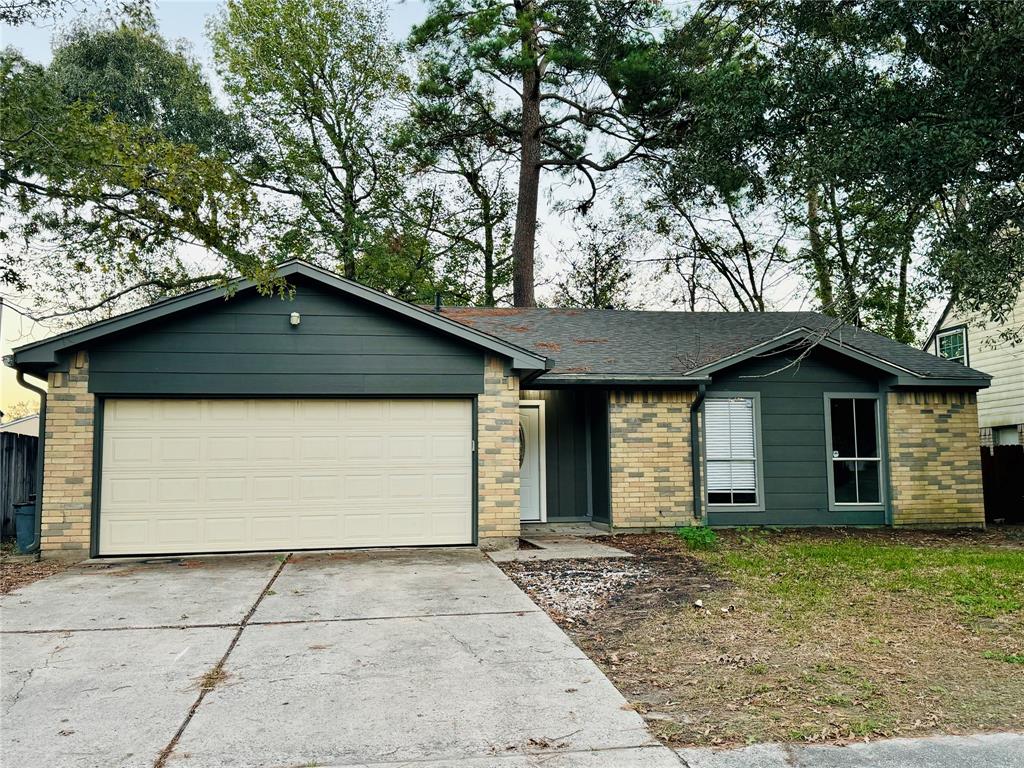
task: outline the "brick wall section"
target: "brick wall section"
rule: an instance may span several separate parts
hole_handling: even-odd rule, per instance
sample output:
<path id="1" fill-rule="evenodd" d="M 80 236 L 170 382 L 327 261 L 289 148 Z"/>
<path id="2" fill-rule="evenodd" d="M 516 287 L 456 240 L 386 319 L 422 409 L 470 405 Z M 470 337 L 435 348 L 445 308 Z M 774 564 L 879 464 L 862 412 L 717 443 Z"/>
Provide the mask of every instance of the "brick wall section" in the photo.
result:
<path id="1" fill-rule="evenodd" d="M 984 527 L 984 514 L 976 395 L 971 393 L 940 391 L 901 391 L 889 393 L 887 407 L 893 522 L 894 526 Z"/>
<path id="2" fill-rule="evenodd" d="M 690 391 L 616 391 L 609 394 L 609 414 L 612 524 L 615 528 L 649 529 L 693 525 L 692 476 L 690 445 L 690 405 L 696 394 Z"/>
<path id="3" fill-rule="evenodd" d="M 77 352 L 74 357 L 67 373 L 59 372 L 49 374 L 45 431 L 41 553 L 44 558 L 85 559 L 89 557 L 93 472 L 94 396 L 88 392 L 88 360 L 85 352 Z"/>
<path id="4" fill-rule="evenodd" d="M 479 544 L 482 549 L 494 549 L 516 545 L 520 530 L 519 470 L 519 390 L 518 377 L 506 374 L 504 361 L 500 358 L 488 356 L 485 366 L 485 392 L 478 396 L 477 417 L 478 512 L 478 532 Z"/>

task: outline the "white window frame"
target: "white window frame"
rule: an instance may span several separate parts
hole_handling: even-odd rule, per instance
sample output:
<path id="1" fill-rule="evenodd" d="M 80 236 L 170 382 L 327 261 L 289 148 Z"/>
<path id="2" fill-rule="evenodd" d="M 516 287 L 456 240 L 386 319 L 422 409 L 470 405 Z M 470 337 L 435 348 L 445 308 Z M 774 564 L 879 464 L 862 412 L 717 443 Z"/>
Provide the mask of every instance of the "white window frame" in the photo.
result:
<path id="1" fill-rule="evenodd" d="M 827 479 L 829 508 L 834 511 L 852 508 L 867 511 L 885 510 L 886 501 L 886 475 L 884 462 L 885 450 L 883 430 L 884 426 L 881 409 L 881 399 L 878 394 L 861 393 L 827 392 L 824 396 L 824 405 Z M 876 458 L 833 456 L 831 409 L 830 405 L 832 400 L 859 400 L 874 400 L 876 435 Z M 834 461 L 866 461 L 877 462 L 879 483 L 879 502 L 837 502 L 835 492 Z"/>
<path id="2" fill-rule="evenodd" d="M 725 503 L 709 501 L 709 491 L 707 479 L 707 415 L 703 405 L 701 409 L 701 445 L 703 457 L 702 466 L 703 499 L 707 509 L 713 511 L 719 510 L 736 512 L 743 511 L 754 511 L 759 512 L 765 510 L 763 466 L 763 455 L 760 398 L 760 392 L 717 392 L 705 394 L 705 404 L 708 400 L 721 399 L 729 400 L 744 399 L 751 400 L 753 405 L 754 454 L 755 472 L 755 503 Z"/>
<path id="3" fill-rule="evenodd" d="M 965 366 L 969 366 L 969 358 L 967 330 L 966 326 L 962 325 L 936 333 L 935 346 L 936 355 L 943 359 L 959 363 Z M 946 357 L 942 354 L 941 347 L 941 339 L 959 335 L 961 337 L 963 345 L 963 359 L 951 357 Z"/>

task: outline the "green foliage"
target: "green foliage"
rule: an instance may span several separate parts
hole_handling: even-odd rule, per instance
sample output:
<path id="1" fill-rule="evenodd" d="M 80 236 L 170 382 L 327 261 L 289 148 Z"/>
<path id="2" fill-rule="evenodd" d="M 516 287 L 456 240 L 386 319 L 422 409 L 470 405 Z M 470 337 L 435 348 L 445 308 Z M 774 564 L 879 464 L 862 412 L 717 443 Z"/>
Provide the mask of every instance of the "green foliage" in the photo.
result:
<path id="1" fill-rule="evenodd" d="M 409 43 L 423 60 L 421 94 L 450 99 L 459 105 L 459 123 L 468 134 L 496 144 L 511 143 L 519 166 L 519 193 L 512 246 L 515 304 L 534 304 L 534 245 L 541 171 L 548 168 L 581 182 L 588 191 L 576 205 L 584 213 L 593 203 L 598 191 L 595 175 L 615 168 L 635 157 L 648 137 L 625 105 L 651 101 L 645 94 L 652 82 L 651 51 L 657 47 L 654 27 L 667 18 L 658 3 L 630 0 L 527 0 L 433 0 L 427 19 L 413 30 Z"/>
<path id="2" fill-rule="evenodd" d="M 246 140 L 239 127 L 218 105 L 197 63 L 189 59 L 186 48 L 168 43 L 151 27 L 122 24 L 113 27 L 80 22 L 58 37 L 47 73 L 64 104 L 91 104 L 90 118 L 96 123 L 112 116 L 125 125 L 152 129 L 169 141 L 193 146 L 205 153 L 227 153 L 245 148 Z"/>
<path id="3" fill-rule="evenodd" d="M 685 526 L 677 529 L 676 533 L 686 544 L 689 549 L 696 550 L 710 550 L 716 548 L 718 541 L 718 537 L 713 529 L 703 526 Z"/>
<path id="4" fill-rule="evenodd" d="M 985 651 L 982 656 L 986 659 L 996 660 L 1012 664 L 1024 665 L 1024 653 L 1008 653 L 997 651 Z"/>
<path id="5" fill-rule="evenodd" d="M 217 63 L 233 105 L 249 127 L 255 142 L 247 173 L 255 185 L 282 198 L 276 212 L 280 227 L 275 247 L 315 259 L 323 253 L 331 266 L 339 266 L 346 276 L 380 288 L 392 280 L 395 237 L 387 218 L 393 202 L 403 196 L 400 170 L 387 145 L 391 109 L 397 96 L 408 87 L 397 47 L 387 40 L 385 6 L 372 0 L 232 0 L 210 27 Z M 382 254 L 383 263 L 365 263 L 371 254 Z"/>
<path id="6" fill-rule="evenodd" d="M 868 326 L 900 340 L 912 341 L 922 322 L 919 310 L 935 292 L 958 292 L 963 302 L 1001 317 L 1024 278 L 1024 245 L 1018 235 L 1024 210 L 1020 48 L 1024 40 L 1024 15 L 1020 1 L 979 4 L 965 0 L 838 3 L 777 1 L 751 4 L 737 0 L 702 8 L 667 32 L 661 70 L 665 92 L 679 96 L 661 100 L 653 117 L 656 138 L 647 172 L 655 201 L 680 214 L 709 207 L 714 211 L 739 203 L 772 206 L 774 218 L 803 237 L 795 265 L 812 286 L 822 308 L 850 322 Z"/>
<path id="7" fill-rule="evenodd" d="M 424 189 L 404 211 L 430 239 L 444 264 L 441 286 L 447 301 L 491 306 L 508 299 L 512 280 L 512 216 L 515 202 L 507 183 L 512 166 L 513 142 L 478 123 L 474 105 L 481 103 L 493 104 L 493 95 L 481 87 L 470 87 L 460 92 L 427 75 L 410 101 L 409 114 L 393 134 L 393 146 Z"/>
<path id="8" fill-rule="evenodd" d="M 93 283 L 98 281 L 107 297 L 139 286 L 159 295 L 233 273 L 251 276 L 266 283 L 266 254 L 250 238 L 258 226 L 259 207 L 249 183 L 236 172 L 227 150 L 191 143 L 184 126 L 192 124 L 192 139 L 212 123 L 228 126 L 228 118 L 217 109 L 195 63 L 170 48 L 150 28 L 121 26 L 114 29 L 75 29 L 55 51 L 51 67 L 34 65 L 10 49 L 0 53 L 0 188 L 4 218 L 2 235 L 20 268 L 5 272 L 4 281 L 26 284 L 70 302 L 86 303 L 96 296 Z M 115 97 L 113 87 L 104 91 L 84 73 L 97 53 L 94 37 L 119 50 L 117 67 L 99 66 L 112 83 L 131 71 L 159 70 L 180 80 L 170 83 L 151 76 L 136 84 L 131 106 Z M 183 262 L 176 250 L 184 243 L 202 246 L 214 256 L 214 270 L 198 273 Z M 170 109 L 170 102 L 191 104 L 190 109 Z"/>
<path id="9" fill-rule="evenodd" d="M 557 290 L 554 299 L 555 306 L 599 309 L 626 309 L 637 308 L 631 295 L 635 275 L 629 260 L 630 254 L 644 248 L 644 239 L 641 234 L 629 228 L 626 222 L 613 219 L 606 222 L 591 222 L 573 243 L 562 243 L 560 250 L 568 256 L 566 273 L 556 283 Z"/>

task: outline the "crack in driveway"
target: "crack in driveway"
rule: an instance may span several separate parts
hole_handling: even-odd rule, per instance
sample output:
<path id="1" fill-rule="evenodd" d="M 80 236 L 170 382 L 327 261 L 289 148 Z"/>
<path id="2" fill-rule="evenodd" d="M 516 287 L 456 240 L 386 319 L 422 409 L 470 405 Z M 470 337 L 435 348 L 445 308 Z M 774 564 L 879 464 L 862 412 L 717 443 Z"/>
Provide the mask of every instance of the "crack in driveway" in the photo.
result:
<path id="1" fill-rule="evenodd" d="M 261 592 L 239 624 L 237 629 L 227 649 L 219 661 L 207 674 L 204 678 L 220 679 L 227 661 L 252 617 L 292 557 L 292 553 L 288 553 L 283 559 Z M 209 691 L 214 687 L 202 685 L 196 699 L 178 730 L 161 752 L 154 763 L 153 768 L 164 768 L 184 732 Z"/>

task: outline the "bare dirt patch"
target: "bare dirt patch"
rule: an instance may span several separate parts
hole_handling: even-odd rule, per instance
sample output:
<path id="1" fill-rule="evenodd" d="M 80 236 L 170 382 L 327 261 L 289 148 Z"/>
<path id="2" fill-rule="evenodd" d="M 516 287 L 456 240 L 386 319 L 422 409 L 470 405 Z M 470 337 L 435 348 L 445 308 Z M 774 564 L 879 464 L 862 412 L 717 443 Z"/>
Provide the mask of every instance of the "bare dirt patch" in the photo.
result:
<path id="1" fill-rule="evenodd" d="M 1024 663 L 1024 538 L 1016 530 L 973 533 L 866 531 L 790 531 L 774 533 L 726 532 L 712 552 L 691 552 L 673 535 L 617 536 L 600 540 L 636 554 L 629 560 L 541 561 L 506 563 L 502 567 L 603 669 L 660 738 L 673 745 L 725 745 L 763 741 L 833 741 L 1024 728 Z"/>

